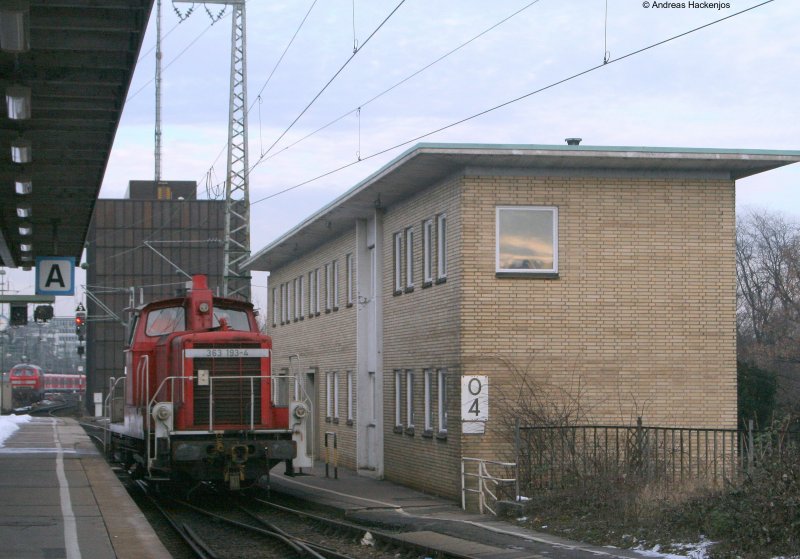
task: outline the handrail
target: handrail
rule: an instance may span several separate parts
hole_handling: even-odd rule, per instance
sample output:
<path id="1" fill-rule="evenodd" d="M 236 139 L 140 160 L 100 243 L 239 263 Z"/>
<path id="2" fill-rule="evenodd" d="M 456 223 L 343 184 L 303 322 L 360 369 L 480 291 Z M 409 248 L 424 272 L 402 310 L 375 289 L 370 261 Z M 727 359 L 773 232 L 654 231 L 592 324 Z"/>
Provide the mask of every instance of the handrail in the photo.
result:
<path id="1" fill-rule="evenodd" d="M 147 441 L 147 463 L 148 475 L 152 474 L 150 461 L 156 457 L 151 455 L 151 432 L 151 417 L 154 406 L 158 403 L 170 400 L 158 400 L 169 385 L 173 405 L 176 394 L 176 383 L 180 390 L 181 398 L 185 393 L 180 383 L 194 382 L 198 376 L 173 375 L 163 378 L 157 388 L 146 402 L 145 412 L 145 437 Z M 209 376 L 209 401 L 208 432 L 212 432 L 214 429 L 213 386 L 217 382 L 250 380 L 250 429 L 254 431 L 256 417 L 254 384 L 256 380 L 270 380 L 279 378 L 297 382 L 296 378 L 291 376 L 265 374 L 265 375 L 223 376 Z M 145 382 L 149 389 L 149 378 Z"/>
<path id="2" fill-rule="evenodd" d="M 255 379 L 264 379 L 268 380 L 277 379 L 283 379 L 296 380 L 294 376 L 274 375 L 268 374 L 266 375 L 221 376 L 213 376 L 209 377 L 209 384 L 211 388 L 215 382 L 218 382 L 249 380 L 251 385 L 251 419 L 250 423 L 251 429 L 255 426 L 254 406 L 255 402 L 254 397 L 254 385 L 253 383 Z M 197 376 L 172 375 L 164 378 L 147 403 L 146 411 L 149 416 L 153 406 L 158 402 L 157 398 L 169 382 L 171 391 L 174 395 L 175 382 L 195 381 Z M 209 430 L 213 430 L 213 388 L 209 389 Z M 302 389 L 305 394 L 304 386 Z M 307 394 L 304 395 L 308 398 Z"/>
<path id="3" fill-rule="evenodd" d="M 479 500 L 479 510 L 482 514 L 485 508 L 496 517 L 496 511 L 488 504 L 487 495 L 495 502 L 497 501 L 497 495 L 495 489 L 502 483 L 517 483 L 516 470 L 517 464 L 512 462 L 502 462 L 473 458 L 463 457 L 461 461 L 462 503 L 462 509 L 466 510 L 466 493 L 477 493 Z M 511 478 L 502 478 L 491 475 L 488 470 L 487 464 L 507 468 L 513 468 L 515 471 L 515 477 Z M 478 478 L 478 489 L 467 489 L 465 480 L 469 477 Z M 467 473 L 465 465 L 468 462 L 478 463 L 478 473 Z"/>
<path id="4" fill-rule="evenodd" d="M 118 382 L 124 382 L 127 377 L 123 376 L 115 379 L 113 384 L 109 387 L 109 391 L 104 401 L 103 406 L 104 414 L 108 416 L 110 421 L 111 414 L 110 411 L 111 401 L 116 390 Z"/>
<path id="5" fill-rule="evenodd" d="M 107 455 L 110 442 L 110 426 L 112 418 L 112 401 L 118 385 L 121 381 L 124 385 L 127 377 L 123 376 L 115 379 L 109 388 L 109 391 L 104 401 L 103 406 L 104 416 L 108 417 L 109 424 L 106 427 L 103 432 L 103 450 Z"/>

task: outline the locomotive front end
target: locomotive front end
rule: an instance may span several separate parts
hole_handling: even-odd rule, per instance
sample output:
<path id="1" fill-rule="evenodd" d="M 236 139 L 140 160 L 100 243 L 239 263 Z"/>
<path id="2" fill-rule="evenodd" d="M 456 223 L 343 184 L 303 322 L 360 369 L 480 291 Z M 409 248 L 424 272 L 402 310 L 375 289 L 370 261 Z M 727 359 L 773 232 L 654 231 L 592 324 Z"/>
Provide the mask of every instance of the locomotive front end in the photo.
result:
<path id="1" fill-rule="evenodd" d="M 172 410 L 161 410 L 162 419 L 153 418 L 170 434 L 170 449 L 162 448 L 161 461 L 168 459 L 175 471 L 194 479 L 226 482 L 234 490 L 241 482 L 257 480 L 279 462 L 293 460 L 297 454 L 288 419 L 288 408 L 277 404 L 272 397 L 272 387 L 269 338 L 228 330 L 211 332 L 188 335 L 181 342 L 182 380 L 174 389 Z"/>
<path id="2" fill-rule="evenodd" d="M 123 462 L 150 479 L 224 482 L 232 489 L 257 481 L 279 462 L 285 461 L 288 469 L 310 465 L 308 458 L 302 450 L 298 460 L 298 440 L 304 440 L 305 428 L 303 419 L 290 418 L 286 378 L 271 378 L 271 338 L 259 331 L 252 305 L 243 301 L 213 296 L 204 276 L 195 276 L 185 297 L 162 300 L 146 305 L 138 311 L 132 324 L 126 359 L 124 422 L 111 421 L 115 451 Z"/>

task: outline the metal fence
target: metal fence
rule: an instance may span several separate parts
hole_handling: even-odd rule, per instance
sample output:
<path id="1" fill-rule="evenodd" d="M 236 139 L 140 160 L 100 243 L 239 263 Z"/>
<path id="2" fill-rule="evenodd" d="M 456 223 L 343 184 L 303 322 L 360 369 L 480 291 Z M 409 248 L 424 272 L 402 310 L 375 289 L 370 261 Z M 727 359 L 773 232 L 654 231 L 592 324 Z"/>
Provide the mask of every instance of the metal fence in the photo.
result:
<path id="1" fill-rule="evenodd" d="M 640 417 L 635 426 L 570 426 L 544 427 L 516 425 L 515 450 L 521 489 L 530 491 L 578 487 L 601 480 L 608 482 L 638 481 L 681 485 L 692 480 L 714 486 L 734 481 L 769 457 L 773 459 L 800 445 L 800 431 L 774 430 L 755 431 L 751 422 L 746 430 L 644 426 Z"/>

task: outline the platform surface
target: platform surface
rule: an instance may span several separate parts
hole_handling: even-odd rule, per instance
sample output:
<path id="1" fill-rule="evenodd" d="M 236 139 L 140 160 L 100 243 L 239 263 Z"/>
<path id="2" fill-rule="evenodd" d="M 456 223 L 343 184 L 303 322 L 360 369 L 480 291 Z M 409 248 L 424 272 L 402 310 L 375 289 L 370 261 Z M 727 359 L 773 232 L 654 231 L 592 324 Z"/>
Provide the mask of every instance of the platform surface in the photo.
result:
<path id="1" fill-rule="evenodd" d="M 171 557 L 146 519 L 77 421 L 70 418 L 33 418 L 18 425 L 18 429 L 0 444 L 0 558 L 19 559 L 115 559 L 166 559 Z"/>
<path id="2" fill-rule="evenodd" d="M 403 529 L 402 539 L 445 553 L 476 559 L 639 559 L 645 556 L 632 550 L 596 546 L 569 540 L 525 528 L 511 518 L 503 518 L 461 510 L 461 503 L 422 493 L 401 485 L 358 473 L 345 468 L 328 468 L 327 475 L 324 463 L 317 462 L 314 467 L 302 470 L 303 475 L 287 476 L 280 466 L 275 468 L 270 477 L 270 484 L 273 490 L 338 511 L 346 518 L 380 528 Z"/>

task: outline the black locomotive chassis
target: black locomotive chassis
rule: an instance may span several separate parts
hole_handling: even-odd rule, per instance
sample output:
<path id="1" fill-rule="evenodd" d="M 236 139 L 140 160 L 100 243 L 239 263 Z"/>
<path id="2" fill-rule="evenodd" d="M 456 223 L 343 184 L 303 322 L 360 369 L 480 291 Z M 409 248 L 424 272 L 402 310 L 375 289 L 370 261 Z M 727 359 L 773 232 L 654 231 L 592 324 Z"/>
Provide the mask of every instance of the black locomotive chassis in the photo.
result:
<path id="1" fill-rule="evenodd" d="M 296 455 L 296 442 L 290 439 L 291 433 L 280 434 L 272 433 L 265 434 L 249 433 L 245 437 L 239 430 L 218 435 L 213 433 L 172 435 L 169 447 L 164 439 L 158 440 L 157 459 L 153 469 L 174 479 L 187 478 L 198 481 L 222 481 L 233 471 L 238 472 L 243 471 L 245 480 L 256 480 L 264 475 L 278 463 L 293 459 Z M 124 462 L 131 462 L 131 458 L 144 466 L 143 456 L 145 452 L 143 441 L 127 437 L 114 438 L 118 450 L 116 458 Z"/>

